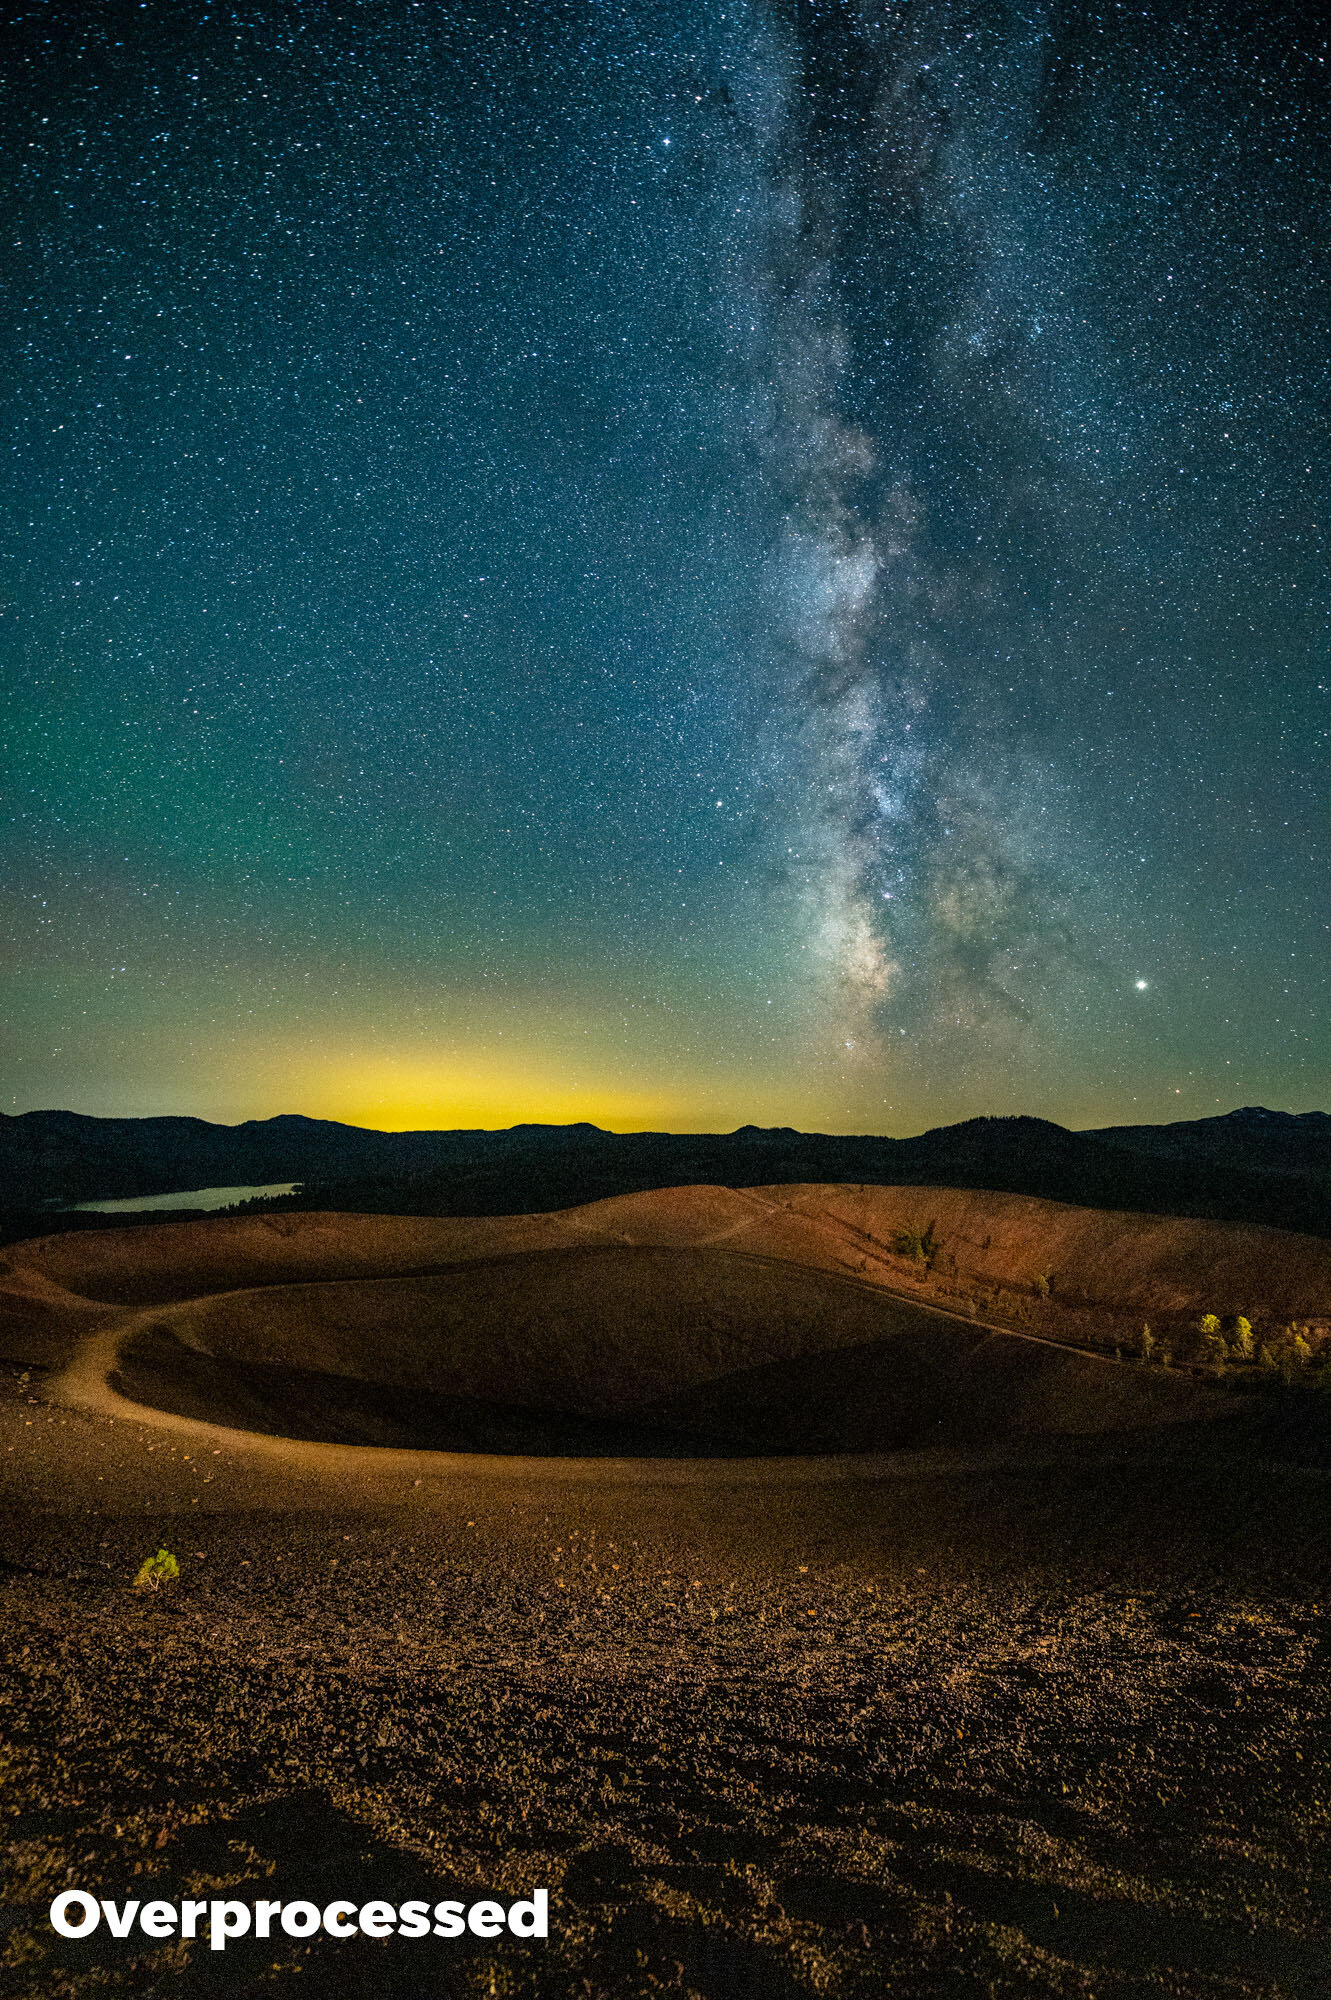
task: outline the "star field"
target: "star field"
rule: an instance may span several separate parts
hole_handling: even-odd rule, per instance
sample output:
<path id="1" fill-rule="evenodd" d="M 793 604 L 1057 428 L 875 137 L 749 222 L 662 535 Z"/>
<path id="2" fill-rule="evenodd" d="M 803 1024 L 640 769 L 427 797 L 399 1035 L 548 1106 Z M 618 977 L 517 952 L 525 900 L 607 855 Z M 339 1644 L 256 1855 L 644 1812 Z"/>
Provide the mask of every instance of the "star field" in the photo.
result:
<path id="1" fill-rule="evenodd" d="M 1329 1078 L 1325 607 L 1326 39 L 1295 12 L 941 5 L 79 6 L 12 6 L 2 75 L 6 542 L 0 586 L 9 781 L 3 857 L 9 1104 L 240 1118 L 291 1109 L 388 1125 L 503 1124 L 530 1117 L 687 1129 L 745 1122 L 899 1132 L 979 1111 L 1027 1110 L 1081 1124 L 1325 1102 Z"/>

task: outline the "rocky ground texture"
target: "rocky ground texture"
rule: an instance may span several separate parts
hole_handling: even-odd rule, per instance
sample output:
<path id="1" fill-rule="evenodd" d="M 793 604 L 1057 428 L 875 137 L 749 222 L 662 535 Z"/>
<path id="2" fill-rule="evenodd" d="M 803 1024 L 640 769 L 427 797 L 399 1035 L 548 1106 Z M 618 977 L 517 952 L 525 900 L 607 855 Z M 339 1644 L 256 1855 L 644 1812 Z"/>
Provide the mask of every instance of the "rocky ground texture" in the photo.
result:
<path id="1" fill-rule="evenodd" d="M 334 1993 L 340 1996 L 706 1996 L 706 2000 L 933 1994 L 1320 1996 L 1331 1990 L 1331 1695 L 1328 1482 L 1318 1472 L 1186 1457 L 1149 1467 L 1122 1449 L 979 1469 L 933 1464 L 877 1481 L 781 1487 L 457 1483 L 429 1508 L 227 1513 L 186 1498 L 150 1517 L 23 1513 L 12 1493 L 0 1536 L 0 1728 L 7 1877 L 0 1992 L 42 2000 L 97 1994 Z M 51 1896 L 72 1883 L 106 1896 L 465 1897 L 551 1889 L 550 1941 L 206 1944 L 60 1943 L 44 1919 Z M 181 1582 L 151 1597 L 129 1587 L 140 1560 L 160 1541 L 180 1556 Z M 22 1395 L 7 1410 L 20 1426 L 62 1418 Z"/>

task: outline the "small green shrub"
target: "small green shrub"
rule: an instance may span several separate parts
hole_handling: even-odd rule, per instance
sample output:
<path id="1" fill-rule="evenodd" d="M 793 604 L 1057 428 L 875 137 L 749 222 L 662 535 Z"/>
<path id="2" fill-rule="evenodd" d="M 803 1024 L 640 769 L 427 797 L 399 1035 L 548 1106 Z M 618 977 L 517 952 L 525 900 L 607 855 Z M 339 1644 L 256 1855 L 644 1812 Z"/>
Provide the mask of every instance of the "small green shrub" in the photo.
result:
<path id="1" fill-rule="evenodd" d="M 1037 1296 L 1043 1299 L 1049 1297 L 1051 1289 L 1051 1274 L 1043 1271 L 1038 1271 L 1032 1274 L 1031 1280 L 1032 1286 Z"/>
<path id="2" fill-rule="evenodd" d="M 145 1558 L 136 1574 L 133 1587 L 137 1589 L 157 1591 L 165 1585 L 177 1581 L 179 1577 L 179 1565 L 175 1555 L 165 1548 L 159 1548 L 155 1554 Z"/>
<path id="3" fill-rule="evenodd" d="M 1139 1340 L 1139 1347 L 1140 1357 L 1143 1363 L 1150 1363 L 1157 1344 L 1156 1339 L 1148 1323 L 1143 1323 Z"/>
<path id="4" fill-rule="evenodd" d="M 1235 1322 L 1234 1353 L 1236 1359 L 1244 1363 L 1251 1363 L 1254 1355 L 1254 1337 L 1251 1322 L 1242 1315 L 1238 1315 Z"/>
<path id="5" fill-rule="evenodd" d="M 931 1220 L 923 1230 L 916 1226 L 909 1226 L 896 1233 L 892 1239 L 891 1246 L 895 1254 L 909 1257 L 921 1263 L 928 1263 L 936 1256 L 941 1246 L 936 1234 L 936 1223 Z"/>

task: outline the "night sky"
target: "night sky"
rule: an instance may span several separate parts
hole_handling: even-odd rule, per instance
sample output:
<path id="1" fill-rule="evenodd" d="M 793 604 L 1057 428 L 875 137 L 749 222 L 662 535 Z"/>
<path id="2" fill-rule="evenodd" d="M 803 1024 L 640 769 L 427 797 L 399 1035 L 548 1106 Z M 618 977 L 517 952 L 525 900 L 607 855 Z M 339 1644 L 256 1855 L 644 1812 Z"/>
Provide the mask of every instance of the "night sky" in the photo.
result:
<path id="1" fill-rule="evenodd" d="M 289 1110 L 395 1127 L 589 1118 L 613 1128 L 726 1129 L 742 1122 L 901 1133 L 979 1112 L 1027 1111 L 1082 1125 L 1330 1103 L 1327 610 L 1328 40 L 1278 5 L 1030 6 L 654 0 L 493 5 L 58 0 L 4 9 L 3 400 L 4 1108 L 242 1118 Z"/>

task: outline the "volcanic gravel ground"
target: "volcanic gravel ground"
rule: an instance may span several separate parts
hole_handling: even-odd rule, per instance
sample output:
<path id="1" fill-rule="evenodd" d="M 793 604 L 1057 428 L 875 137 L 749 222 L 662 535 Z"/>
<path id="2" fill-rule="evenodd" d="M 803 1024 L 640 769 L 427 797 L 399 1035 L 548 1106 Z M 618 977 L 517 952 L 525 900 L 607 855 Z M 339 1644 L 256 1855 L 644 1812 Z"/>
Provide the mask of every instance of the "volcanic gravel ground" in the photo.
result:
<path id="1" fill-rule="evenodd" d="M 1062 1464 L 989 1472 L 944 1467 L 843 1486 L 708 1486 L 461 1482 L 431 1508 L 365 1514 L 181 1512 L 148 1518 L 7 1515 L 0 1526 L 0 1729 L 8 1868 L 0 1992 L 44 2000 L 96 1994 L 287 1993 L 352 1997 L 705 1995 L 707 2000 L 934 1994 L 1324 1996 L 1331 1991 L 1331 1716 L 1325 1475 L 1224 1462 L 1160 1465 L 1069 1455 Z M 551 1889 L 550 1941 L 237 1941 L 228 1946 L 58 1941 L 44 1918 L 51 1896 L 72 1883 L 106 1896 L 474 1897 Z M 161 1540 L 181 1557 L 182 1582 L 153 1599 L 128 1589 L 138 1561 Z"/>

